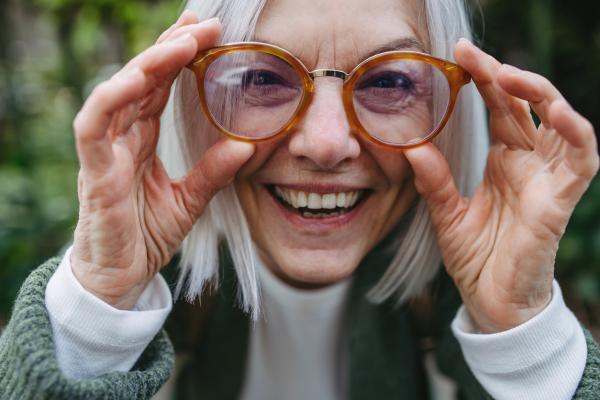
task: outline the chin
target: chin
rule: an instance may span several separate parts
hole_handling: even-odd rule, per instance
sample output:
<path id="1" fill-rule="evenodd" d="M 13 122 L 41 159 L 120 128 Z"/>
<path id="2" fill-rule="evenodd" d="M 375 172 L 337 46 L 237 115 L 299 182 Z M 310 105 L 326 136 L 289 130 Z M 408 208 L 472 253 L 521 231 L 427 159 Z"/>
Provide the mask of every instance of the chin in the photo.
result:
<path id="1" fill-rule="evenodd" d="M 358 265 L 368 249 L 372 236 L 363 234 L 372 230 L 373 219 L 369 210 L 375 207 L 372 203 L 374 199 L 373 190 L 366 188 L 330 187 L 299 185 L 285 185 L 266 184 L 259 195 L 259 206 L 261 218 L 257 218 L 255 223 L 258 229 L 254 229 L 254 240 L 263 251 L 261 255 L 267 266 L 284 280 L 307 284 L 328 284 L 349 276 Z"/>
<path id="2" fill-rule="evenodd" d="M 309 249 L 270 249 L 268 257 L 264 252 L 260 255 L 267 265 L 278 277 L 296 287 L 315 287 L 327 285 L 341 280 L 351 275 L 358 265 L 363 256 L 362 252 L 357 252 L 355 248 L 335 250 Z"/>

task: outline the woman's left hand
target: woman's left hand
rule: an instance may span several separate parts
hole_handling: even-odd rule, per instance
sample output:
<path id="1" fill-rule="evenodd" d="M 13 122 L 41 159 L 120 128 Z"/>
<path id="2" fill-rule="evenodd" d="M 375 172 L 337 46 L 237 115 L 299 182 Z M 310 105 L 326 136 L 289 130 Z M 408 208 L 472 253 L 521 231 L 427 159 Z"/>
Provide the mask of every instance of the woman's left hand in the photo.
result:
<path id="1" fill-rule="evenodd" d="M 540 313 L 551 300 L 555 258 L 559 242 L 574 208 L 600 167 L 596 139 L 591 123 L 572 109 L 555 87 L 542 76 L 503 65 L 464 39 L 453 48 L 456 61 L 470 73 L 490 112 L 490 126 L 491 146 L 483 179 L 471 199 L 463 198 L 458 192 L 442 154 L 431 144 L 404 151 L 414 170 L 416 187 L 428 204 L 446 268 L 458 287 L 465 305 L 483 333 L 499 332 L 518 326 Z M 542 123 L 536 127 L 530 113 L 530 105 Z"/>

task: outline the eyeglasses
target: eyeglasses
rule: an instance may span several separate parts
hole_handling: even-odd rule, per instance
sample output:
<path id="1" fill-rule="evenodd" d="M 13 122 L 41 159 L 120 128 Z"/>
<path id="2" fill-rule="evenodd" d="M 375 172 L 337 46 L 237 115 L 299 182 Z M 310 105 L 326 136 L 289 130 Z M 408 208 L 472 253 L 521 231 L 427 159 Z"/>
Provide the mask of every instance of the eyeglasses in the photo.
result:
<path id="1" fill-rule="evenodd" d="M 187 67 L 195 74 L 200 101 L 207 116 L 216 129 L 229 138 L 250 142 L 269 140 L 287 132 L 299 122 L 310 101 L 314 86 L 314 79 L 323 76 L 336 77 L 343 80 L 343 104 L 350 125 L 368 139 L 386 147 L 399 148 L 412 148 L 431 141 L 443 128 L 450 116 L 460 89 L 471 81 L 471 76 L 457 64 L 422 53 L 406 51 L 385 52 L 369 58 L 362 62 L 348 74 L 342 71 L 321 69 L 309 72 L 299 60 L 284 49 L 263 43 L 241 42 L 223 45 L 200 52 Z"/>

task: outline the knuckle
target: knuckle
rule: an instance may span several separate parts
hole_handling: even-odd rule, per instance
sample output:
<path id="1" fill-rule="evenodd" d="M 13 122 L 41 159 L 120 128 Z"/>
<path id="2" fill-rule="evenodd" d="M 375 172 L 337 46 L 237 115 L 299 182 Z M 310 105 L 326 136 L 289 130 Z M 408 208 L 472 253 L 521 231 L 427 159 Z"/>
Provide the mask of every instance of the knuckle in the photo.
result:
<path id="1" fill-rule="evenodd" d="M 95 87 L 92 91 L 88 100 L 89 101 L 94 101 L 103 102 L 106 98 L 111 88 L 112 84 L 111 80 L 107 80 L 107 81 L 102 82 Z M 120 74 L 121 72 L 117 73 Z"/>
<path id="2" fill-rule="evenodd" d="M 214 180 L 207 172 L 205 166 L 201 164 L 200 169 L 200 182 L 197 182 L 197 186 L 200 190 L 200 194 L 209 200 L 213 197 L 220 188 L 218 184 Z"/>

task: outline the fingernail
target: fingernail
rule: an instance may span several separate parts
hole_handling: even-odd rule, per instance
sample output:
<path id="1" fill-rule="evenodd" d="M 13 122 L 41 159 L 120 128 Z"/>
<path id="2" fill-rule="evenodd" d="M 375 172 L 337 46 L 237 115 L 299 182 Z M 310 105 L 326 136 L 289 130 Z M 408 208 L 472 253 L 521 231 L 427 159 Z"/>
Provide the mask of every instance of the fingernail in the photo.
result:
<path id="1" fill-rule="evenodd" d="M 465 38 L 461 38 L 460 37 L 459 42 L 462 41 L 464 41 L 468 43 L 473 46 L 473 44 L 469 39 Z"/>
<path id="2" fill-rule="evenodd" d="M 185 10 L 184 10 L 182 14 L 180 16 L 178 20 L 178 21 L 182 19 L 185 14 L 194 14 L 191 10 L 187 9 Z"/>
<path id="3" fill-rule="evenodd" d="M 218 17 L 214 17 L 212 18 L 211 18 L 200 23 L 200 25 L 207 25 L 215 21 L 219 21 L 219 18 Z"/>
<path id="4" fill-rule="evenodd" d="M 512 72 L 517 74 L 521 74 L 525 72 L 524 71 L 518 68 L 508 64 L 502 64 L 506 67 Z"/>
<path id="5" fill-rule="evenodd" d="M 185 34 L 173 40 L 171 43 L 175 45 L 180 45 L 185 43 L 191 36 L 190 32 Z"/>
<path id="6" fill-rule="evenodd" d="M 116 79 L 119 81 L 123 82 L 127 82 L 131 80 L 135 77 L 140 74 L 141 70 L 139 67 L 134 67 L 129 70 L 125 71 L 120 72 L 122 73 L 117 74 Z"/>

